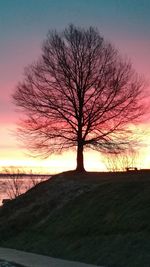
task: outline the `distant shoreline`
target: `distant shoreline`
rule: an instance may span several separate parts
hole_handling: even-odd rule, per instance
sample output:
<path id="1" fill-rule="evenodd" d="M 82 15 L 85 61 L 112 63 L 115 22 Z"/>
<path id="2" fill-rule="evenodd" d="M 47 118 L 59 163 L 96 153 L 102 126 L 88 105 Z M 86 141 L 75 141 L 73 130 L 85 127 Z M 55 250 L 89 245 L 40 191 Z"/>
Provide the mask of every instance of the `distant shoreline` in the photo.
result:
<path id="1" fill-rule="evenodd" d="M 1 173 L 0 174 L 0 179 L 4 179 L 6 177 L 7 178 L 8 177 L 12 178 L 16 176 L 19 176 L 19 178 L 24 178 L 22 179 L 27 178 L 28 178 L 32 176 L 32 177 L 36 178 L 40 177 L 40 178 L 44 177 L 42 178 L 46 177 L 50 177 L 53 175 L 51 174 L 27 174 L 23 173 L 17 174 L 18 173 L 14 174 L 9 173 L 11 174 Z"/>

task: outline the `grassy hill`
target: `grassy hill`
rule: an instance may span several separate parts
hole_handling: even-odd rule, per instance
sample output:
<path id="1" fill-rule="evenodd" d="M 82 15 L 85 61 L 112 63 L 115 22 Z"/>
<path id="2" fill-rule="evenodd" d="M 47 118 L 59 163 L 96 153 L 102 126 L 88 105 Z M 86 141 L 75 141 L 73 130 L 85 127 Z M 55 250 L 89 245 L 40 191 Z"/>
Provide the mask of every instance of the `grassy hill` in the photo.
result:
<path id="1" fill-rule="evenodd" d="M 86 173 L 81 175 L 73 172 L 68 172 L 53 176 L 52 178 L 36 186 L 25 194 L 6 204 L 0 208 L 0 246 L 10 247 L 52 256 L 112 267 L 150 267 L 150 171 L 132 171 L 121 173 Z"/>

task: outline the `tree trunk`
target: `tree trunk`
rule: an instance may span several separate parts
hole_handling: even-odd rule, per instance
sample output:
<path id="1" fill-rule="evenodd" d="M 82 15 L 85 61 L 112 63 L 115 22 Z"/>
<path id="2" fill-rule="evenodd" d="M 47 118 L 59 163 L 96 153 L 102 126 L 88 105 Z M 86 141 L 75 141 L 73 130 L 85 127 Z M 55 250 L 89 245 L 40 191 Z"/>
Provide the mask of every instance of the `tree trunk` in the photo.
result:
<path id="1" fill-rule="evenodd" d="M 84 163 L 83 150 L 83 144 L 79 143 L 78 142 L 77 153 L 77 164 L 76 171 L 79 172 L 84 172 L 85 171 L 84 167 Z"/>

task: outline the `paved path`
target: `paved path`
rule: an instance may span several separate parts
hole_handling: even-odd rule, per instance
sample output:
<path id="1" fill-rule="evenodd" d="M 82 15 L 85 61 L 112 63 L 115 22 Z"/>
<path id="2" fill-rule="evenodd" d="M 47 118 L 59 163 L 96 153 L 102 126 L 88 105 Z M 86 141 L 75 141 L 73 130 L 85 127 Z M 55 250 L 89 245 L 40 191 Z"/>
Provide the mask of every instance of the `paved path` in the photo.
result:
<path id="1" fill-rule="evenodd" d="M 0 259 L 24 265 L 26 267 L 96 267 L 95 265 L 91 265 L 78 262 L 74 262 L 65 260 L 57 259 L 46 256 L 41 255 L 32 253 L 29 253 L 12 249 L 6 248 L 0 248 Z"/>

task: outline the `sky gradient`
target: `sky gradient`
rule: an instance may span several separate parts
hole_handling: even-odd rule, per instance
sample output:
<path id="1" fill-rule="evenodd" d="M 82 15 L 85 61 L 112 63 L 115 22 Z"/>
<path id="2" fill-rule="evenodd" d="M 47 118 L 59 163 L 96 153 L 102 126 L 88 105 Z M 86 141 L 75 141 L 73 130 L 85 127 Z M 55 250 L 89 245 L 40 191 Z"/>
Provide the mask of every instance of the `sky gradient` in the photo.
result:
<path id="1" fill-rule="evenodd" d="M 0 130 L 0 166 L 9 165 L 34 165 L 40 168 L 45 168 L 49 171 L 55 171 L 75 167 L 75 155 L 69 151 L 65 156 L 52 156 L 45 161 L 36 160 L 31 159 L 24 154 L 25 151 L 18 145 L 16 136 L 12 133 L 16 128 L 16 124 L 21 115 L 15 111 L 15 107 L 12 102 L 11 96 L 14 91 L 16 86 L 19 81 L 23 80 L 24 68 L 40 57 L 42 43 L 49 29 L 53 29 L 62 30 L 71 23 L 81 26 L 96 26 L 101 34 L 118 48 L 121 53 L 131 59 L 134 67 L 140 74 L 144 74 L 148 82 L 150 79 L 150 15 L 149 17 L 150 4 L 149 0 L 79 0 L 23 0 L 0 0 Z M 95 160 L 92 167 L 89 163 L 90 154 L 86 155 L 86 166 L 92 169 L 99 169 L 103 168 L 99 154 L 92 154 Z M 150 134 L 147 138 L 147 144 L 142 152 L 144 161 L 144 167 L 150 167 L 150 159 L 149 155 L 150 145 Z M 149 126 L 149 120 L 146 124 L 146 130 Z M 68 158 L 70 159 L 68 167 Z"/>

